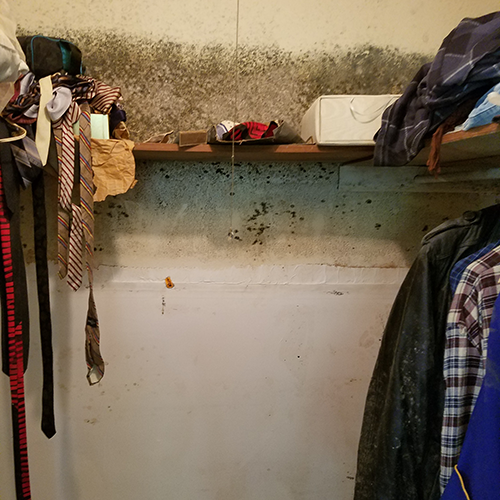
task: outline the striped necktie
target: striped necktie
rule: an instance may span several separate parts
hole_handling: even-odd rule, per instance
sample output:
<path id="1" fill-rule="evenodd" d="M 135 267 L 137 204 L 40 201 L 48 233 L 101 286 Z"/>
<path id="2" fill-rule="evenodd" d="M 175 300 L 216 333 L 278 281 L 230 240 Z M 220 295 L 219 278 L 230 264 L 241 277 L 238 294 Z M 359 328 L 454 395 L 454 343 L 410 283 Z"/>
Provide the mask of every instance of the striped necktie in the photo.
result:
<path id="1" fill-rule="evenodd" d="M 68 285 L 76 291 L 81 285 L 82 281 L 82 236 L 80 207 L 72 203 L 72 195 L 74 180 L 75 142 L 72 125 L 79 119 L 80 109 L 74 100 L 65 114 L 58 122 L 54 123 L 54 134 L 58 151 L 59 175 L 58 239 L 58 254 L 59 276 L 62 280 L 67 274 Z"/>
<path id="2" fill-rule="evenodd" d="M 24 371 L 23 354 L 23 340 L 22 336 L 23 328 L 22 321 L 18 323 L 16 319 L 16 310 L 18 306 L 16 299 L 10 222 L 5 209 L 6 204 L 3 187 L 2 172 L 0 167 L 0 235 L 1 263 L 3 268 L 6 305 L 6 318 L 8 337 L 9 369 L 14 446 L 15 472 L 17 500 L 27 500 L 31 499 L 28 459 L 23 369 Z"/>
<path id="3" fill-rule="evenodd" d="M 93 201 L 94 191 L 91 150 L 90 108 L 88 103 L 83 103 L 81 107 L 79 144 L 80 162 L 80 192 L 81 220 L 85 245 L 85 258 L 90 290 L 86 325 L 85 329 L 86 335 L 86 360 L 88 369 L 87 378 L 90 385 L 98 383 L 104 375 L 104 362 L 100 353 L 100 334 L 97 313 L 93 293 L 93 257 L 94 235 L 94 222 Z"/>

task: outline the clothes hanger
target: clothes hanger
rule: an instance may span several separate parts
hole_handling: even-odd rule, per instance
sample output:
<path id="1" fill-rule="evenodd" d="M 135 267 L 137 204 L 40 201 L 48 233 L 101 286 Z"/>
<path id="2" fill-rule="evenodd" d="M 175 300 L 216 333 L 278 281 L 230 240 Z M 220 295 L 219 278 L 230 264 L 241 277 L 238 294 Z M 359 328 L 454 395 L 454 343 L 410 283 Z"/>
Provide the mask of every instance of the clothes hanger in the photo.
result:
<path id="1" fill-rule="evenodd" d="M 235 90 L 234 101 L 234 115 L 233 128 L 236 123 L 236 119 L 238 114 L 238 87 L 239 65 L 239 28 L 240 6 L 240 0 L 236 0 L 236 19 L 235 42 L 235 46 L 234 57 L 235 61 L 234 74 L 234 86 Z M 233 203 L 234 193 L 235 153 L 235 133 L 232 134 L 231 155 L 231 180 L 230 203 L 230 227 L 228 233 L 228 240 L 240 239 L 235 236 L 234 225 L 234 201 Z"/>
<path id="2" fill-rule="evenodd" d="M 27 131 L 22 127 L 17 124 L 6 118 L 3 119 L 16 130 L 19 134 L 9 137 L 4 138 L 0 138 L 0 142 L 5 143 L 21 140 L 26 137 L 27 133 Z"/>

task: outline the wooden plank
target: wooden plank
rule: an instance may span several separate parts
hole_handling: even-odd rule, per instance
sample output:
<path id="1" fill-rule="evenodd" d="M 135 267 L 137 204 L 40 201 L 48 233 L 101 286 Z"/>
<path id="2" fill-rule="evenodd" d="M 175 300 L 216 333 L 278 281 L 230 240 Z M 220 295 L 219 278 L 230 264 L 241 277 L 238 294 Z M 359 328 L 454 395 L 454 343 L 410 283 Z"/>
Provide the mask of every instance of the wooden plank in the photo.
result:
<path id="1" fill-rule="evenodd" d="M 478 137 L 488 137 L 488 136 L 500 133 L 500 125 L 495 123 L 491 123 L 483 126 L 473 128 L 467 131 L 461 131 L 451 132 L 444 135 L 442 143 L 445 144 L 449 144 L 460 141 L 472 139 Z"/>
<path id="2" fill-rule="evenodd" d="M 235 144 L 235 161 L 285 161 L 345 163 L 369 157 L 373 154 L 373 146 L 321 146 L 302 144 L 256 145 L 245 145 Z M 137 143 L 134 148 L 134 155 L 137 160 L 176 161 L 230 161 L 232 152 L 232 145 L 214 145 L 204 144 L 191 147 L 181 148 L 176 144 L 146 143 Z"/>
<path id="3" fill-rule="evenodd" d="M 466 131 L 450 132 L 443 137 L 441 149 L 441 162 L 442 166 L 470 160 L 475 160 L 500 156 L 500 124 L 493 123 Z M 429 155 L 430 147 L 426 146 L 409 165 L 425 165 Z"/>
<path id="4" fill-rule="evenodd" d="M 287 161 L 310 162 L 324 162 L 344 164 L 355 163 L 362 165 L 370 165 L 374 146 L 322 146 L 303 144 L 265 145 L 247 145 L 235 144 L 235 161 Z M 480 164 L 483 159 L 491 164 L 496 158 L 500 158 L 500 124 L 491 124 L 466 131 L 452 132 L 444 136 L 441 151 L 441 166 L 463 164 L 469 161 L 475 165 Z M 191 147 L 181 148 L 176 144 L 138 143 L 134 149 L 134 154 L 137 160 L 175 161 L 231 161 L 231 145 L 214 145 L 204 144 Z M 430 149 L 427 145 L 409 165 L 414 166 L 421 166 L 426 164 Z"/>

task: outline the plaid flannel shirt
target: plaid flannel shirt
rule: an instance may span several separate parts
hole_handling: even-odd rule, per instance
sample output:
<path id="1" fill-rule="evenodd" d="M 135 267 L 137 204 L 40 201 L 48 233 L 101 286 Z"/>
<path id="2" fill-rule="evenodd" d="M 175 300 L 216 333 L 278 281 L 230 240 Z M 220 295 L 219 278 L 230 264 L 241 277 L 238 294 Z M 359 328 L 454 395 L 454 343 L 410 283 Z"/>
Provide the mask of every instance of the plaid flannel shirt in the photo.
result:
<path id="1" fill-rule="evenodd" d="M 383 112 L 381 127 L 376 136 L 374 159 L 374 165 L 404 165 L 414 158 L 424 146 L 426 138 L 462 104 L 468 99 L 477 96 L 478 100 L 491 86 L 500 81 L 500 12 L 494 12 L 476 19 L 466 18 L 445 38 L 434 60 L 422 66 L 399 99 Z"/>
<path id="2" fill-rule="evenodd" d="M 490 324 L 495 301 L 500 292 L 500 245 L 469 265 L 463 273 L 452 301 L 447 321 L 445 353 L 444 358 L 445 396 L 441 444 L 440 486 L 444 489 L 457 462 L 470 418 L 479 393 L 484 375 Z"/>

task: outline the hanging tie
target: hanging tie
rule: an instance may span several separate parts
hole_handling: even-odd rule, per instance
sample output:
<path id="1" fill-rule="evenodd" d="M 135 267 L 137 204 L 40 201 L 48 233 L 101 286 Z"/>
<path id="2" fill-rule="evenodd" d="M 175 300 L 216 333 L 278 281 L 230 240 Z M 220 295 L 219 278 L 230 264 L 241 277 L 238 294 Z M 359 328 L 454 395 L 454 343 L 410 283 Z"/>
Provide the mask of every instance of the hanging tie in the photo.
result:
<path id="1" fill-rule="evenodd" d="M 67 270 L 67 281 L 69 286 L 75 291 L 79 289 L 82 283 L 82 248 L 83 242 L 82 215 L 80 206 L 71 203 L 71 211 L 72 215 L 71 220 L 71 226 L 69 242 L 69 246 Z"/>
<path id="2" fill-rule="evenodd" d="M 53 374 L 52 327 L 51 319 L 47 257 L 47 235 L 44 178 L 41 163 L 35 143 L 28 135 L 20 141 L 22 147 L 12 144 L 11 148 L 20 177 L 25 188 L 32 185 L 36 274 L 39 309 L 39 320 L 42 355 L 43 377 L 42 416 L 42 430 L 49 439 L 55 434 Z"/>
<path id="3" fill-rule="evenodd" d="M 40 88 L 40 98 L 37 123 L 36 141 L 36 145 L 43 167 L 47 162 L 50 139 L 51 121 L 48 113 L 46 109 L 47 104 L 52 98 L 53 90 L 52 81 L 50 76 L 47 76 L 39 80 Z"/>
<path id="4" fill-rule="evenodd" d="M 26 420 L 23 372 L 24 368 L 23 357 L 23 340 L 22 336 L 23 330 L 22 321 L 18 322 L 16 318 L 17 309 L 19 305 L 16 300 L 10 221 L 5 210 L 5 199 L 3 187 L 2 172 L 0 167 L 0 236 L 1 261 L 4 277 L 3 284 L 6 303 L 6 318 L 8 337 L 9 369 L 14 450 L 16 493 L 17 500 L 31 500 L 28 458 Z"/>
<path id="5" fill-rule="evenodd" d="M 62 280 L 68 273 L 68 283 L 75 291 L 81 282 L 81 263 L 79 274 L 77 263 L 81 256 L 77 256 L 78 246 L 76 240 L 72 240 L 72 255 L 68 256 L 68 250 L 71 226 L 70 219 L 73 212 L 72 201 L 72 194 L 74 179 L 75 143 L 72 125 L 79 119 L 80 109 L 76 103 L 72 102 L 63 117 L 58 122 L 54 123 L 54 134 L 58 151 L 59 174 L 58 197 L 58 254 L 59 276 Z M 70 258 L 72 264 L 68 266 Z"/>
<path id="6" fill-rule="evenodd" d="M 104 373 L 104 363 L 100 351 L 100 334 L 97 313 L 93 293 L 93 259 L 94 237 L 94 221 L 93 202 L 94 190 L 91 151 L 90 105 L 86 103 L 81 104 L 79 145 L 80 159 L 80 194 L 81 216 L 85 246 L 85 258 L 89 284 L 89 301 L 85 331 L 86 335 L 86 360 L 88 369 L 87 380 L 91 386 L 100 381 Z"/>

